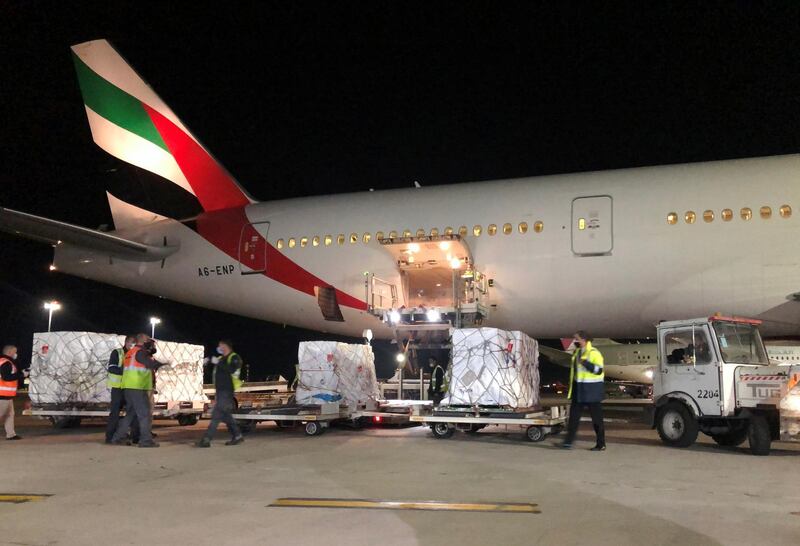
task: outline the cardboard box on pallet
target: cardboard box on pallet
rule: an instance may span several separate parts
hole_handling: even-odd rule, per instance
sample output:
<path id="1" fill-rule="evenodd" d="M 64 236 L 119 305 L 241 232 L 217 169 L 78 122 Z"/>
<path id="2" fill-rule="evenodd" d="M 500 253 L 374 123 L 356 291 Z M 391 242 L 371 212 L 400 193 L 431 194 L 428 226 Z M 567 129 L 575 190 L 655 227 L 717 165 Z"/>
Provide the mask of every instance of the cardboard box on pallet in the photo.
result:
<path id="1" fill-rule="evenodd" d="M 449 385 L 447 394 L 442 401 L 442 405 L 497 406 L 516 409 L 537 407 L 539 402 L 539 373 L 538 366 L 539 354 L 537 341 L 518 331 L 508 331 L 492 328 L 472 328 L 453 330 L 452 368 L 449 372 Z"/>
<path id="2" fill-rule="evenodd" d="M 300 404 L 317 404 L 336 402 L 355 407 L 363 405 L 370 400 L 377 400 L 380 396 L 375 370 L 374 355 L 369 345 L 353 344 L 325 341 L 300 342 L 298 352 L 298 379 L 296 391 L 296 401 Z"/>
<path id="3" fill-rule="evenodd" d="M 29 391 L 31 402 L 35 405 L 81 405 L 104 404 L 110 402 L 110 390 L 107 386 L 107 364 L 112 351 L 122 346 L 124 339 L 123 335 L 86 332 L 48 332 L 34 334 Z M 203 392 L 203 358 L 204 350 L 203 346 L 157 340 L 156 345 L 157 350 L 156 359 L 167 364 L 156 372 L 156 386 L 155 403 L 206 401 Z"/>

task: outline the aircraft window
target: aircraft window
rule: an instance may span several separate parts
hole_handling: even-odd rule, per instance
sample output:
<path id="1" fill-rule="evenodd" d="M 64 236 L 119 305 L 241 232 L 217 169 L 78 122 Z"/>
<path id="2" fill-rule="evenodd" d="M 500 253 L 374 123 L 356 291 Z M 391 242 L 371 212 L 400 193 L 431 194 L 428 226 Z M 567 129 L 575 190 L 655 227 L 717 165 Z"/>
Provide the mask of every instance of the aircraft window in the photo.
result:
<path id="1" fill-rule="evenodd" d="M 520 222 L 518 226 L 519 234 L 523 234 L 527 233 L 528 229 L 528 224 L 525 222 Z"/>
<path id="2" fill-rule="evenodd" d="M 539 233 L 543 231 L 544 226 L 542 221 L 536 221 L 534 224 L 534 232 Z"/>
<path id="3" fill-rule="evenodd" d="M 339 245 L 343 245 L 345 241 L 345 235 L 343 234 L 339 234 L 337 238 L 337 244 Z"/>
<path id="4" fill-rule="evenodd" d="M 358 241 L 358 234 L 354 233 L 351 233 L 350 236 L 350 243 L 353 244 L 357 243 Z"/>
<path id="5" fill-rule="evenodd" d="M 278 239 L 276 243 L 276 245 L 278 249 L 282 249 L 284 245 L 284 240 L 282 239 Z"/>
<path id="6" fill-rule="evenodd" d="M 740 215 L 743 221 L 749 221 L 752 217 L 752 210 L 749 208 L 745 207 L 740 210 Z"/>
<path id="7" fill-rule="evenodd" d="M 308 242 L 308 238 L 306 237 L 302 237 L 300 240 L 300 246 L 303 248 L 307 246 Z"/>
<path id="8" fill-rule="evenodd" d="M 454 231 L 453 228 L 448 226 L 448 227 L 445 228 L 444 233 L 444 234 L 449 236 L 453 234 Z"/>
<path id="9" fill-rule="evenodd" d="M 362 238 L 364 244 L 368 244 L 370 242 L 371 238 L 371 234 L 369 233 L 364 233 L 363 238 L 363 240 Z"/>
<path id="10" fill-rule="evenodd" d="M 487 227 L 487 231 L 488 235 L 493 236 L 497 233 L 497 227 L 495 224 L 491 224 Z"/>
<path id="11" fill-rule="evenodd" d="M 384 232 L 380 231 L 378 231 L 375 236 L 377 240 L 381 240 L 384 239 Z"/>
<path id="12" fill-rule="evenodd" d="M 389 234 L 389 238 L 392 239 L 396 239 L 397 237 L 397 232 L 393 230 Z"/>
<path id="13" fill-rule="evenodd" d="M 732 220 L 733 216 L 733 211 L 730 209 L 725 209 L 721 210 L 721 214 L 722 220 L 727 222 Z"/>
<path id="14" fill-rule="evenodd" d="M 295 238 L 289 238 L 288 242 L 288 246 L 289 248 L 293 248 L 297 245 L 296 244 Z"/>
<path id="15" fill-rule="evenodd" d="M 421 228 L 416 231 L 416 237 L 422 239 L 420 238 L 424 238 L 426 235 L 426 231 L 423 229 Z"/>
<path id="16" fill-rule="evenodd" d="M 714 212 L 711 210 L 705 210 L 703 214 L 703 218 L 706 223 L 710 223 L 713 222 L 714 218 Z"/>
<path id="17" fill-rule="evenodd" d="M 772 211 L 771 207 L 767 206 L 762 206 L 760 209 L 760 215 L 762 219 L 770 219 L 772 215 Z"/>
<path id="18" fill-rule="evenodd" d="M 669 212 L 667 216 L 667 223 L 671 225 L 677 224 L 678 220 L 678 214 L 674 212 Z"/>
<path id="19" fill-rule="evenodd" d="M 439 236 L 439 232 L 438 228 L 432 228 L 430 232 L 430 237 L 437 237 Z"/>
<path id="20" fill-rule="evenodd" d="M 325 235 L 324 240 L 324 245 L 326 246 L 330 246 L 332 243 L 332 236 L 330 235 Z"/>
<path id="21" fill-rule="evenodd" d="M 468 229 L 467 226 L 460 226 L 458 232 L 459 236 L 463 238 L 464 237 L 466 237 L 468 233 Z"/>
<path id="22" fill-rule="evenodd" d="M 788 205 L 784 205 L 780 207 L 779 212 L 781 217 L 784 218 L 788 218 L 791 216 L 792 212 L 792 208 Z"/>
<path id="23" fill-rule="evenodd" d="M 319 246 L 320 242 L 320 237 L 318 236 L 314 236 L 312 240 L 312 246 L 315 247 Z"/>
<path id="24" fill-rule="evenodd" d="M 411 238 L 412 236 L 412 232 L 408 229 L 407 229 L 403 231 L 403 237 L 406 238 Z"/>
<path id="25" fill-rule="evenodd" d="M 694 211 L 687 211 L 684 216 L 685 222 L 688 224 L 692 224 L 694 223 L 696 219 L 696 215 Z"/>
<path id="26" fill-rule="evenodd" d="M 479 225 L 475 225 L 473 228 L 473 234 L 475 237 L 479 237 L 480 236 L 482 231 L 482 227 Z"/>
<path id="27" fill-rule="evenodd" d="M 513 229 L 512 225 L 509 223 L 505 223 L 503 226 L 503 233 L 506 235 L 508 235 L 512 233 Z"/>

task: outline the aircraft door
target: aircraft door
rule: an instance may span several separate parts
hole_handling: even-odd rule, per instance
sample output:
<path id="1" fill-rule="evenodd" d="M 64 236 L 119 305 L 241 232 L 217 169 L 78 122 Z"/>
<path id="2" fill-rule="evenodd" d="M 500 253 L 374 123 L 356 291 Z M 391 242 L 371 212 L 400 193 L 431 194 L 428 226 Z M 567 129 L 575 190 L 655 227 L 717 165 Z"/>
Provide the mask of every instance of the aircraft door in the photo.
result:
<path id="1" fill-rule="evenodd" d="M 572 203 L 572 252 L 579 256 L 593 256 L 610 254 L 613 248 L 612 201 L 611 196 L 595 196 L 575 198 Z"/>
<path id="2" fill-rule="evenodd" d="M 267 254 L 267 238 L 270 222 L 257 222 L 244 225 L 240 235 L 238 253 L 240 271 L 242 275 L 260 274 L 266 272 Z"/>

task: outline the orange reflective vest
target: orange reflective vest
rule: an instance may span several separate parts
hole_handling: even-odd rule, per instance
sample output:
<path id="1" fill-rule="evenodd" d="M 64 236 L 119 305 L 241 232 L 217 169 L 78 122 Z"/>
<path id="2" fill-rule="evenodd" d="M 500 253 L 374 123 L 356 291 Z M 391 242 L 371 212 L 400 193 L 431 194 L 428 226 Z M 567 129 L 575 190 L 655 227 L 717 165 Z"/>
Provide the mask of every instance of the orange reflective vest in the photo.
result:
<path id="1" fill-rule="evenodd" d="M 136 354 L 143 348 L 137 345 L 128 351 L 125 357 L 121 384 L 121 388 L 125 389 L 144 390 L 152 390 L 153 386 L 152 374 L 150 369 L 136 360 Z"/>
<path id="2" fill-rule="evenodd" d="M 16 395 L 18 387 L 18 380 L 16 379 L 8 381 L 0 379 L 0 396 L 5 397 L 13 397 Z M 14 363 L 11 359 L 4 357 L 0 357 L 0 366 L 4 365 L 6 362 L 10 363 L 12 369 L 12 373 L 17 373 L 17 369 Z"/>

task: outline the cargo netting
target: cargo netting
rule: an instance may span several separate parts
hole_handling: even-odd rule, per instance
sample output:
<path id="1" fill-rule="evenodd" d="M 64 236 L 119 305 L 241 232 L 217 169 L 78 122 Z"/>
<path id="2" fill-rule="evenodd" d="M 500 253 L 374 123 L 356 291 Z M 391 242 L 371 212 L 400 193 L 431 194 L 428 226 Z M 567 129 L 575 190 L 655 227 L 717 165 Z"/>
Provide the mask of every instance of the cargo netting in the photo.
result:
<path id="1" fill-rule="evenodd" d="M 325 341 L 300 342 L 298 353 L 298 379 L 295 399 L 300 404 L 319 404 L 335 402 L 354 407 L 363 406 L 367 401 L 380 399 L 380 392 L 376 376 L 373 351 L 369 345 L 350 344 Z"/>
<path id="2" fill-rule="evenodd" d="M 505 407 L 515 409 L 537 407 L 539 402 L 539 371 L 538 366 L 539 354 L 537 341 L 518 331 L 507 331 L 491 328 L 453 329 L 452 344 L 452 363 L 448 375 L 449 382 L 448 391 L 441 404 L 455 406 L 476 406 Z"/>
<path id="3" fill-rule="evenodd" d="M 110 403 L 110 390 L 107 386 L 107 364 L 112 351 L 122 346 L 124 339 L 123 335 L 85 332 L 50 332 L 33 334 L 33 356 L 30 373 L 29 395 L 34 406 L 66 406 L 78 408 Z M 157 370 L 155 403 L 193 402 L 206 400 L 203 391 L 203 356 L 204 350 L 203 346 L 156 340 L 156 360 L 168 364 Z"/>

